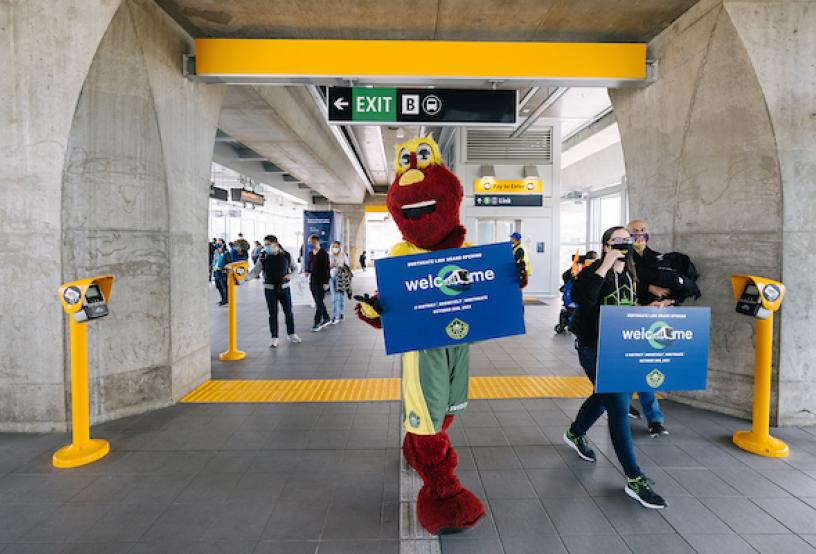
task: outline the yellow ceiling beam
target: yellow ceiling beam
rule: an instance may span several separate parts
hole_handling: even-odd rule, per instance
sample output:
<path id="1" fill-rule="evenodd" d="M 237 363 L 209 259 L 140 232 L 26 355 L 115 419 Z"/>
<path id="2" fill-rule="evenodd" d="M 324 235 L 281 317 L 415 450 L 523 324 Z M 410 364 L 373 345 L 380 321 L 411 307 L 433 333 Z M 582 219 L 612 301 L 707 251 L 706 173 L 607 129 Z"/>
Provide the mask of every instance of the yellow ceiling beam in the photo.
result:
<path id="1" fill-rule="evenodd" d="M 641 43 L 485 42 L 374 40 L 321 40 L 196 38 L 196 74 L 203 77 L 346 78 L 401 78 L 501 79 L 606 80 L 615 81 L 644 80 L 646 76 L 646 45 Z"/>

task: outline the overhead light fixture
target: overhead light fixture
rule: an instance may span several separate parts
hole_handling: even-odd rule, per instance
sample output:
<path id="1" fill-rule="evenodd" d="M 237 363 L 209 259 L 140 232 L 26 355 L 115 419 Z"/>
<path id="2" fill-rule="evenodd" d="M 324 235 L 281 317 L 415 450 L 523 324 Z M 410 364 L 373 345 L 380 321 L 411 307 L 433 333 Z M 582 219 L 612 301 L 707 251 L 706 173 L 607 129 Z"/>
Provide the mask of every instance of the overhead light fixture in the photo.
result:
<path id="1" fill-rule="evenodd" d="M 403 139 L 405 136 L 405 132 L 403 128 L 402 127 L 398 127 L 396 133 L 396 138 Z"/>

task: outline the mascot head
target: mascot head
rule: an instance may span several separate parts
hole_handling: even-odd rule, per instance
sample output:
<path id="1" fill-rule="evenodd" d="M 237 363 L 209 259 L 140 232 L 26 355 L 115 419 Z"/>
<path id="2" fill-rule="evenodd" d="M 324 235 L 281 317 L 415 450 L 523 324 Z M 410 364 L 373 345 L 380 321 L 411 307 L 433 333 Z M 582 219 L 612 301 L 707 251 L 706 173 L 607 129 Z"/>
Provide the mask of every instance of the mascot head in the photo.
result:
<path id="1" fill-rule="evenodd" d="M 438 145 L 430 136 L 415 138 L 397 146 L 395 163 L 396 177 L 387 194 L 387 206 L 405 240 L 427 250 L 461 247 L 466 230 L 459 223 L 459 208 L 463 193 L 459 180 L 444 164 Z"/>

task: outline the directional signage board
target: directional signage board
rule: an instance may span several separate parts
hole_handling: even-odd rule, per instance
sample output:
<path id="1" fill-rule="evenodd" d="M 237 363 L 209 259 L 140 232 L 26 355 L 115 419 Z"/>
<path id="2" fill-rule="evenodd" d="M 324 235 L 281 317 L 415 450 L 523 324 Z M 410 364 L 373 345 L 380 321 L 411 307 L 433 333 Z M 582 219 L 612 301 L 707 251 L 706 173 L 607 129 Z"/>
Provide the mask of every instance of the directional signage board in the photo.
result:
<path id="1" fill-rule="evenodd" d="M 479 207 L 513 207 L 517 206 L 538 207 L 543 206 L 543 183 L 541 179 L 532 178 L 516 180 L 498 180 L 488 177 L 475 179 L 474 184 L 474 206 Z"/>
<path id="2" fill-rule="evenodd" d="M 517 120 L 517 90 L 425 89 L 417 89 L 378 87 L 329 87 L 328 106 L 328 123 L 340 125 L 357 124 L 369 125 L 403 123 L 422 125 L 493 125 L 514 126 Z"/>

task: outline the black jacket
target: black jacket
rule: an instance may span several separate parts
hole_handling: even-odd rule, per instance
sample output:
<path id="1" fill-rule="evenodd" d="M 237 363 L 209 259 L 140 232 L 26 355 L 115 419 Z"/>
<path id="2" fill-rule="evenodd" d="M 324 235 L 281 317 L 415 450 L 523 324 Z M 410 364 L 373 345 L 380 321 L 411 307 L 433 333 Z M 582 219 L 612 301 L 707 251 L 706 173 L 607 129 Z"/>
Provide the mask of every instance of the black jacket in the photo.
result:
<path id="1" fill-rule="evenodd" d="M 276 287 L 283 284 L 283 277 L 292 272 L 291 255 L 286 251 L 281 249 L 278 254 L 270 254 L 262 253 L 260 259 L 260 263 L 262 264 L 264 276 L 264 283 L 268 285 L 276 285 Z"/>
<path id="2" fill-rule="evenodd" d="M 571 294 L 572 300 L 578 304 L 578 308 L 574 314 L 570 328 L 577 338 L 581 345 L 593 348 L 597 346 L 600 309 L 601 305 L 634 305 L 637 301 L 636 293 L 637 285 L 634 279 L 627 270 L 617 275 L 617 287 L 614 274 L 611 278 L 601 277 L 595 273 L 602 261 L 598 260 L 580 272 L 572 286 Z"/>
<path id="3" fill-rule="evenodd" d="M 642 305 L 647 305 L 656 300 L 655 296 L 648 291 L 649 284 L 668 289 L 670 292 L 668 298 L 673 299 L 676 305 L 682 304 L 688 297 L 699 298 L 701 294 L 696 282 L 699 277 L 697 270 L 687 255 L 677 252 L 661 254 L 652 250 L 647 247 L 642 255 L 634 254 L 634 258 L 639 285 L 639 300 Z"/>
<path id="4" fill-rule="evenodd" d="M 328 254 L 325 249 L 321 248 L 309 258 L 309 265 L 308 270 L 310 274 L 310 284 L 328 284 L 330 275 L 330 262 Z"/>

